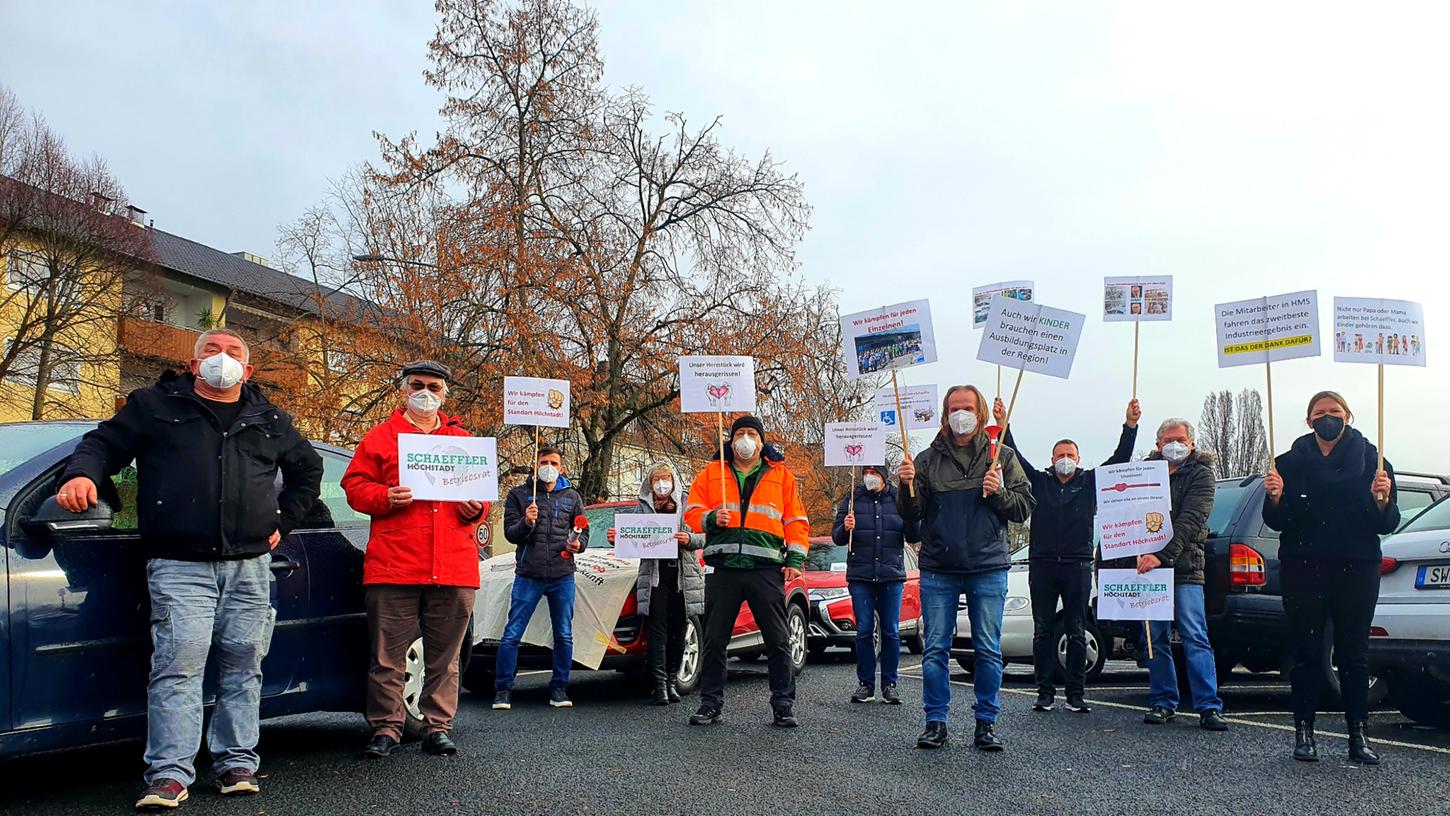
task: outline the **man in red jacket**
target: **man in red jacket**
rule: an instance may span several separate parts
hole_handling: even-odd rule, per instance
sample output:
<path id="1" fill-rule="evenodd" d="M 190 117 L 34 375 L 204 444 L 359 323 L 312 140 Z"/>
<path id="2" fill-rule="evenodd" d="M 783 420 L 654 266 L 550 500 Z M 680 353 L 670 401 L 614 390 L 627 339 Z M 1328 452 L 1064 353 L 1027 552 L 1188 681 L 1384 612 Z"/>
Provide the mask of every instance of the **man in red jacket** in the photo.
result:
<path id="1" fill-rule="evenodd" d="M 404 668 L 408 647 L 422 632 L 426 682 L 418 705 L 429 729 L 422 750 L 437 756 L 457 753 L 449 734 L 458 704 L 460 655 L 480 580 L 473 528 L 490 510 L 486 501 L 450 502 L 414 500 L 411 489 L 399 485 L 398 438 L 400 434 L 470 436 L 457 421 L 440 412 L 452 374 L 447 367 L 432 360 L 404 364 L 400 381 L 402 406 L 363 438 L 341 482 L 350 507 L 373 518 L 364 563 L 365 602 L 372 651 L 365 713 L 374 733 L 363 754 L 370 758 L 386 758 L 400 745 L 404 723 Z"/>

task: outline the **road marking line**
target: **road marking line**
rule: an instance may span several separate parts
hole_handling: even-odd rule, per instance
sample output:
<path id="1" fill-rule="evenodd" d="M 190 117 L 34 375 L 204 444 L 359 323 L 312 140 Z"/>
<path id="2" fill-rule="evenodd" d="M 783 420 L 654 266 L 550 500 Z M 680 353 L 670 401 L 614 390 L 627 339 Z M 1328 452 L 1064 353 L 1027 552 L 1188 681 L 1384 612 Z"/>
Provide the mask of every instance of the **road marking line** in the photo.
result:
<path id="1" fill-rule="evenodd" d="M 1375 743 L 1397 747 L 1450 755 L 1450 749 L 1380 738 L 1375 738 Z M 1224 716 L 1226 722 L 1274 730 L 1294 732 L 1295 726 L 1273 723 L 1267 723 L 1244 719 L 1234 716 Z M 1141 712 L 1144 708 L 1140 705 L 1132 705 L 1088 698 L 1088 704 Z M 1000 692 L 1035 698 L 1036 691 L 1002 688 Z M 1347 740 L 1348 734 L 1315 730 L 1316 737 L 1327 736 Z M 922 680 L 923 676 L 900 672 L 899 676 Z M 973 684 L 960 681 L 952 680 L 951 684 L 970 688 Z M 1275 712 L 1284 715 L 1289 715 L 1289 712 Z"/>

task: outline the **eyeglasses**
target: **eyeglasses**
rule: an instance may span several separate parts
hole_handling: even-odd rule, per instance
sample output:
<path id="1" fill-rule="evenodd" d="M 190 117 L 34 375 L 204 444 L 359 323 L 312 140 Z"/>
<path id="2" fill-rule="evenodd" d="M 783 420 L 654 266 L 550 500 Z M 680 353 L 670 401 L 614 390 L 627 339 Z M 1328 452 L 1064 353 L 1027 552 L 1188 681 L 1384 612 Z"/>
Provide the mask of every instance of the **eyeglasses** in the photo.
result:
<path id="1" fill-rule="evenodd" d="M 446 386 L 444 383 L 440 382 L 425 383 L 417 380 L 408 380 L 405 387 L 409 390 L 416 392 L 426 389 L 436 394 L 444 393 Z"/>

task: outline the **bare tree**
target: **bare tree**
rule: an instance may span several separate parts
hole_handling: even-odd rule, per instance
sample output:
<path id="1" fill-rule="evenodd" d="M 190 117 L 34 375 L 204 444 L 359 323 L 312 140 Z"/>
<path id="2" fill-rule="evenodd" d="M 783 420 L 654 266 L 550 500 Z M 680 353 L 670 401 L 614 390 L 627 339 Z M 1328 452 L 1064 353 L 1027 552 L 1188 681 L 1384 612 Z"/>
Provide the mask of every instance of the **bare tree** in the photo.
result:
<path id="1" fill-rule="evenodd" d="M 1211 393 L 1205 399 L 1196 446 L 1215 454 L 1215 471 L 1220 478 L 1230 478 L 1263 472 L 1267 467 L 1269 457 L 1266 439 L 1262 402 L 1258 390 L 1244 389 L 1236 396 L 1227 390 Z"/>
<path id="2" fill-rule="evenodd" d="M 1234 451 L 1234 399 L 1230 391 L 1224 390 L 1208 394 L 1205 398 L 1197 435 L 1196 446 L 1213 454 L 1216 460 L 1216 468 L 1222 476 L 1232 467 Z"/>
<path id="3" fill-rule="evenodd" d="M 1261 474 L 1267 471 L 1270 463 L 1270 452 L 1267 445 L 1264 408 L 1259 392 L 1255 389 L 1243 389 L 1237 397 L 1236 416 L 1233 437 L 1234 446 L 1233 475 Z"/>

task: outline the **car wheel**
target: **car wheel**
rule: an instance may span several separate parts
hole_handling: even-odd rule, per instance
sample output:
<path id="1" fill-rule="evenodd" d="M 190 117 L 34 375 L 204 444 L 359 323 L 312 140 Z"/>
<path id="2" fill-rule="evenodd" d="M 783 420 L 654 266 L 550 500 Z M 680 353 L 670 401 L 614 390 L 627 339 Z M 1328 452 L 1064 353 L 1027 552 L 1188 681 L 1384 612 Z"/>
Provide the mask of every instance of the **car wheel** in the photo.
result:
<path id="1" fill-rule="evenodd" d="M 698 688 L 702 673 L 702 643 L 700 623 L 696 617 L 687 617 L 684 634 L 684 649 L 680 668 L 677 678 L 677 689 L 681 695 L 691 694 Z"/>
<path id="2" fill-rule="evenodd" d="M 910 653 L 914 655 L 920 655 L 924 654 L 925 647 L 924 640 L 924 620 L 920 615 L 916 621 L 915 629 L 912 635 L 903 639 Z"/>
<path id="3" fill-rule="evenodd" d="M 1387 680 L 1389 697 L 1399 711 L 1407 718 L 1420 725 L 1442 729 L 1450 729 L 1450 683 L 1440 682 L 1421 673 L 1397 673 Z"/>
<path id="4" fill-rule="evenodd" d="M 798 674 L 803 670 L 807 662 L 808 654 L 807 621 L 805 612 L 800 605 L 792 603 L 787 608 L 787 625 L 788 645 L 793 671 Z"/>
<path id="5" fill-rule="evenodd" d="M 1085 668 L 1086 682 L 1096 681 L 1101 675 L 1110 657 L 1108 642 L 1095 621 L 1087 620 L 1084 626 L 1084 635 L 1086 643 Z M 1055 683 L 1062 684 L 1066 682 L 1068 638 L 1064 621 L 1059 621 L 1056 628 L 1056 659 L 1052 677 Z"/>
<path id="6" fill-rule="evenodd" d="M 1333 623 L 1329 622 L 1325 625 L 1323 654 L 1320 670 L 1323 675 L 1323 688 L 1320 705 L 1329 708 L 1343 709 L 1342 689 L 1336 663 L 1333 644 L 1334 640 Z M 1371 709 L 1383 703 L 1388 698 L 1388 684 L 1381 678 L 1371 675 L 1369 679 L 1368 704 Z"/>
<path id="7" fill-rule="evenodd" d="M 424 648 L 422 638 L 417 638 L 407 649 L 405 660 L 403 695 L 404 713 L 404 741 L 420 741 L 426 734 L 427 726 L 420 710 L 420 703 L 424 682 Z"/>

